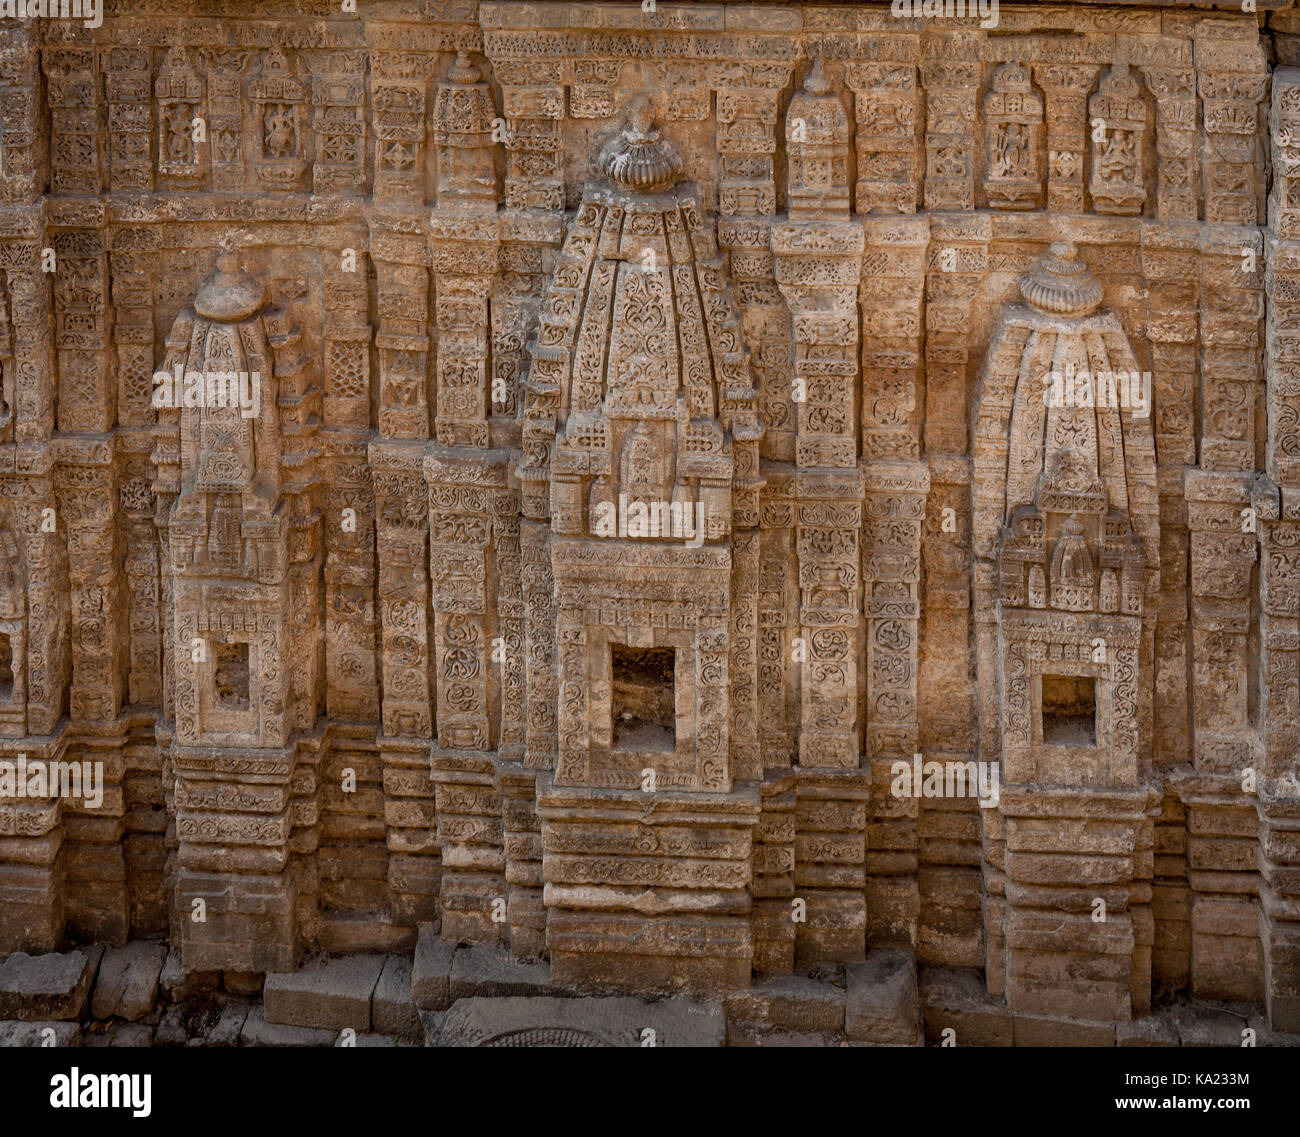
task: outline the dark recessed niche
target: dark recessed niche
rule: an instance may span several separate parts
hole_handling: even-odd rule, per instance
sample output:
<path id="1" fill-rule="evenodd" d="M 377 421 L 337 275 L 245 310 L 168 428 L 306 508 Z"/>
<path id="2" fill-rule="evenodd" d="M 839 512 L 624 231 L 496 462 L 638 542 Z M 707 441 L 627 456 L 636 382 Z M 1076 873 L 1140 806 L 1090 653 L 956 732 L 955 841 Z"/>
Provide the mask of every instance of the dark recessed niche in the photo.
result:
<path id="1" fill-rule="evenodd" d="M 0 633 L 0 700 L 7 701 L 12 697 L 14 683 L 12 645 L 9 635 Z"/>
<path id="2" fill-rule="evenodd" d="M 1042 737 L 1045 744 L 1059 746 L 1096 747 L 1096 680 L 1092 677 L 1042 675 Z"/>
<path id="3" fill-rule="evenodd" d="M 250 707 L 249 645 L 245 643 L 220 643 L 216 645 L 214 677 L 216 704 L 220 710 L 243 711 Z"/>
<path id="4" fill-rule="evenodd" d="M 612 744 L 614 749 L 634 751 L 674 751 L 676 744 L 675 677 L 675 648 L 633 648 L 614 643 L 611 648 L 612 709 Z"/>

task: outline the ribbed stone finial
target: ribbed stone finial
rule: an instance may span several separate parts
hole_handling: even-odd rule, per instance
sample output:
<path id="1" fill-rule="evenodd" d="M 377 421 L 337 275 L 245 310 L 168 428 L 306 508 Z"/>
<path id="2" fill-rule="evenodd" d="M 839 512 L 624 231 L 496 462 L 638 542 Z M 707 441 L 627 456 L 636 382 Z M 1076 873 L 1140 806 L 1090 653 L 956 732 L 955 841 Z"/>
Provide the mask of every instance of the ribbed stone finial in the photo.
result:
<path id="1" fill-rule="evenodd" d="M 1077 247 L 1071 242 L 1058 242 L 1051 245 L 1049 251 L 1038 264 L 1020 279 L 1020 292 L 1024 299 L 1035 309 L 1054 316 L 1080 317 L 1088 314 L 1096 308 L 1102 297 L 1102 287 L 1078 255 Z"/>
<path id="2" fill-rule="evenodd" d="M 463 85 L 472 85 L 479 82 L 482 76 L 480 69 L 471 61 L 467 53 L 462 51 L 457 54 L 455 61 L 448 72 L 447 78 L 452 82 Z"/>
<path id="3" fill-rule="evenodd" d="M 682 169 L 682 159 L 673 146 L 653 125 L 653 117 L 648 100 L 643 97 L 630 108 L 628 123 L 621 135 L 611 146 L 605 156 L 602 167 L 604 173 L 623 188 L 638 193 L 653 193 L 671 186 Z"/>
<path id="4" fill-rule="evenodd" d="M 242 270 L 238 253 L 226 246 L 218 256 L 216 271 L 203 282 L 196 296 L 194 306 L 196 313 L 201 317 L 223 323 L 229 323 L 251 318 L 266 304 L 266 291 L 263 285 Z"/>

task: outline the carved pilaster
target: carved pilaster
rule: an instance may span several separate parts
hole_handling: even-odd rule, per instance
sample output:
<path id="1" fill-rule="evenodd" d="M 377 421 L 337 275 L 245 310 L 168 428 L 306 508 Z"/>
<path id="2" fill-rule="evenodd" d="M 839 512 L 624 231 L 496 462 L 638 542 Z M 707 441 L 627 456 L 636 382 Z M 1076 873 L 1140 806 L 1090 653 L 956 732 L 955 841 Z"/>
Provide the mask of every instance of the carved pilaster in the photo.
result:
<path id="1" fill-rule="evenodd" d="M 715 71 L 717 138 L 716 144 L 719 157 L 719 211 L 724 216 L 752 214 L 774 214 L 776 210 L 775 172 L 776 134 L 780 92 L 788 84 L 792 68 L 788 65 L 756 62 L 732 67 L 720 67 Z"/>
<path id="2" fill-rule="evenodd" d="M 1156 214 L 1161 221 L 1197 221 L 1200 196 L 1196 74 L 1190 67 L 1143 67 L 1142 73 L 1156 100 L 1157 193 Z"/>
<path id="3" fill-rule="evenodd" d="M 333 52 L 303 52 L 302 58 L 311 75 L 312 130 L 315 138 L 315 159 L 312 166 L 313 189 L 317 194 L 328 193 L 359 195 L 365 191 L 366 139 L 365 91 L 366 55 L 360 51 L 337 51 Z"/>
<path id="4" fill-rule="evenodd" d="M 848 63 L 845 67 L 845 84 L 854 92 L 856 133 L 857 177 L 854 199 L 857 213 L 916 213 L 920 164 L 919 160 L 922 102 L 916 64 L 919 54 L 919 36 L 891 36 L 890 46 L 899 52 L 899 62 Z"/>
<path id="5" fill-rule="evenodd" d="M 1254 16 L 1230 20 L 1205 20 L 1197 25 L 1194 50 L 1203 121 L 1202 162 L 1206 222 L 1247 226 L 1257 224 L 1261 211 L 1263 186 L 1262 146 L 1259 135 L 1260 103 L 1267 96 L 1269 76 L 1261 48 Z"/>
<path id="6" fill-rule="evenodd" d="M 109 187 L 111 191 L 152 190 L 153 184 L 150 52 L 146 49 L 135 47 L 114 47 L 106 54 L 106 97 L 108 105 L 109 147 Z"/>
<path id="7" fill-rule="evenodd" d="M 921 68 L 926 99 L 926 138 L 925 207 L 930 210 L 972 210 L 974 206 L 976 103 L 970 93 L 980 85 L 980 63 L 964 60 L 962 50 L 965 40 L 937 36 L 924 43 L 924 61 Z"/>
<path id="8" fill-rule="evenodd" d="M 1092 87 L 1098 68 L 1094 66 L 1056 63 L 1039 63 L 1033 67 L 1034 76 L 1042 90 L 1046 101 L 1047 203 L 1048 210 L 1064 212 L 1083 212 L 1085 160 L 1087 141 L 1085 126 L 1087 115 L 1086 98 Z"/>

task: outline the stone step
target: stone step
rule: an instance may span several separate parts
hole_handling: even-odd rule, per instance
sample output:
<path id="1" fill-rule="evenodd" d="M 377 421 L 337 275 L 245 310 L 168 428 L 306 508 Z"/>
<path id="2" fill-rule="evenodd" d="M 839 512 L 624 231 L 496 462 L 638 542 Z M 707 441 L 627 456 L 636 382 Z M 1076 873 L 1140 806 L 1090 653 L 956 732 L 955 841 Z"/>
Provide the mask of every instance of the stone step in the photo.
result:
<path id="1" fill-rule="evenodd" d="M 563 995 L 551 987 L 551 972 L 549 964 L 542 962 L 527 962 L 515 959 L 504 949 L 488 945 L 461 945 L 453 955 L 449 985 L 449 996 L 452 1003 L 464 998 L 489 997 Z"/>
<path id="2" fill-rule="evenodd" d="M 151 1047 L 154 1043 L 154 1028 L 148 1024 L 135 1022 L 115 1022 L 107 1025 L 105 1029 L 83 1032 L 81 1045 L 85 1048 L 127 1047 L 132 1048 Z"/>
<path id="3" fill-rule="evenodd" d="M 420 1011 L 445 1011 L 450 1005 L 450 977 L 453 957 L 456 951 L 456 944 L 440 939 L 432 925 L 427 923 L 420 926 L 412 967 L 412 989 L 413 1001 Z"/>
<path id="4" fill-rule="evenodd" d="M 1010 1046 L 1014 1044 L 1012 1017 L 1005 1004 L 989 997 L 982 974 L 974 969 L 940 968 L 923 968 L 918 982 L 926 1042 L 937 1046 L 950 1039 L 958 1046 Z"/>
<path id="5" fill-rule="evenodd" d="M 92 985 L 104 948 L 96 946 L 62 953 L 47 953 L 33 956 L 20 951 L 9 955 L 0 966 L 0 1019 L 14 1019 L 30 1022 L 50 1020 L 78 1020 L 86 1013 Z"/>
<path id="6" fill-rule="evenodd" d="M 412 961 L 405 955 L 388 955 L 372 998 L 372 1025 L 376 1031 L 410 1041 L 423 1041 L 423 1030 L 413 996 Z"/>
<path id="7" fill-rule="evenodd" d="M 426 1011 L 444 1011 L 455 1001 L 462 998 L 548 995 L 565 996 L 567 991 L 552 986 L 549 963 L 537 961 L 525 961 L 514 958 L 506 949 L 491 945 L 459 945 L 440 939 L 430 924 L 421 925 L 412 964 L 411 979 L 412 995 L 416 1008 Z"/>
<path id="8" fill-rule="evenodd" d="M 329 1047 L 334 1045 L 338 1035 L 333 1031 L 275 1024 L 267 1021 L 262 1007 L 252 1006 L 249 1010 L 240 1034 L 240 1045 L 246 1047 Z"/>
<path id="9" fill-rule="evenodd" d="M 168 952 L 163 944 L 137 939 L 120 948 L 111 948 L 106 951 L 100 965 L 91 1001 L 91 1012 L 94 1018 L 104 1020 L 116 1017 L 131 1022 L 140 1020 L 150 1013 L 157 999 L 159 979 Z"/>
<path id="10" fill-rule="evenodd" d="M 723 997 L 730 1037 L 733 1024 L 763 1026 L 781 1030 L 814 1034 L 823 1032 L 840 1033 L 844 1031 L 846 990 L 843 976 L 837 967 L 830 978 L 821 979 L 800 975 L 774 975 L 758 980 L 751 989 L 725 993 Z"/>
<path id="11" fill-rule="evenodd" d="M 372 999 L 387 957 L 380 955 L 354 955 L 315 961 L 294 972 L 268 973 L 263 991 L 265 1018 L 269 1024 L 337 1032 L 349 1027 L 359 1033 L 370 1032 L 372 1024 Z"/>
<path id="12" fill-rule="evenodd" d="M 911 951 L 872 948 L 864 962 L 846 966 L 847 988 L 844 1031 L 849 1039 L 880 1045 L 911 1046 L 923 1045 L 923 1036 L 915 957 Z"/>

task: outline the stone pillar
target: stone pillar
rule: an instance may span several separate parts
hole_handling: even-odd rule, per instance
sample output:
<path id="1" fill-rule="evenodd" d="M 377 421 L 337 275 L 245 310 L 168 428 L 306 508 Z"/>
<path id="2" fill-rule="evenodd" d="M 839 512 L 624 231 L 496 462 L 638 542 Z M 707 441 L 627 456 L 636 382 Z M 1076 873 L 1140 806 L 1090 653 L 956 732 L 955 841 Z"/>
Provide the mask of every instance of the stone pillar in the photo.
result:
<path id="1" fill-rule="evenodd" d="M 148 191 L 153 189 L 153 167 L 150 159 L 152 130 L 151 115 L 150 53 L 146 48 L 122 46 L 109 49 L 106 61 L 106 97 L 108 106 L 109 148 L 109 190 L 114 191 Z"/>
<path id="2" fill-rule="evenodd" d="M 918 128 L 923 108 L 916 64 L 920 57 L 920 35 L 890 36 L 889 45 L 894 58 L 887 62 L 845 64 L 845 84 L 854 92 L 856 132 L 857 177 L 854 199 L 858 214 L 916 213 L 920 168 L 920 141 Z"/>
<path id="3" fill-rule="evenodd" d="M 429 284 L 427 246 L 423 240 L 403 235 L 378 233 L 372 228 L 372 255 L 377 263 L 379 328 L 375 338 L 380 368 L 380 402 L 378 424 L 380 435 L 385 438 L 423 440 L 430 437 L 428 380 L 431 345 L 427 332 L 429 324 Z"/>
<path id="4" fill-rule="evenodd" d="M 1191 982 L 1196 997 L 1249 1000 L 1260 997 L 1261 959 L 1259 936 L 1255 843 L 1257 822 L 1252 800 L 1243 793 L 1243 776 L 1255 764 L 1255 745 L 1249 733 L 1247 681 L 1252 605 L 1249 588 L 1256 555 L 1256 537 L 1242 519 L 1250 517 L 1251 475 L 1189 470 L 1185 482 L 1191 537 L 1194 778 L 1180 784 L 1180 796 L 1187 809 L 1189 879 L 1191 887 Z M 1209 448 L 1209 438 L 1202 445 L 1203 462 Z"/>
<path id="5" fill-rule="evenodd" d="M 863 541 L 864 608 L 866 628 L 866 757 L 872 772 L 873 823 L 867 858 L 868 937 L 871 942 L 916 944 L 918 903 L 916 816 L 901 818 L 889 793 L 892 762 L 911 759 L 918 747 L 917 686 L 919 663 L 921 544 L 929 485 L 929 469 L 921 462 L 879 460 L 866 464 L 866 496 Z"/>
<path id="6" fill-rule="evenodd" d="M 1189 596 L 1187 578 L 1189 542 L 1183 486 L 1184 469 L 1196 461 L 1194 401 L 1197 366 L 1197 323 L 1200 228 L 1180 226 L 1144 232 L 1141 252 L 1143 276 L 1148 283 L 1148 335 L 1152 353 L 1151 413 L 1158 460 L 1157 474 L 1161 515 L 1160 594 L 1155 647 L 1157 696 L 1154 701 L 1154 761 L 1160 768 L 1184 764 L 1191 749 L 1189 690 L 1187 662 L 1189 627 Z"/>
<path id="7" fill-rule="evenodd" d="M 1295 333 L 1300 277 L 1300 69 L 1279 67 L 1273 74 L 1273 99 L 1270 120 L 1273 178 L 1265 240 L 1268 313 L 1266 341 L 1267 423 L 1265 473 L 1256 479 L 1251 498 L 1259 528 L 1260 558 L 1259 648 L 1261 652 L 1258 721 L 1263 733 L 1263 767 L 1258 800 L 1260 855 L 1260 930 L 1263 952 L 1263 994 L 1272 1030 L 1300 1031 L 1300 796 L 1296 789 L 1297 767 L 1300 763 L 1300 338 Z"/>
<path id="8" fill-rule="evenodd" d="M 18 627 L 10 627 L 14 669 L 13 715 L 6 716 L 0 750 L 6 761 L 16 761 L 21 753 L 31 761 L 60 760 L 66 753 L 62 735 L 40 743 L 39 736 L 53 736 L 62 713 L 66 686 L 67 596 L 69 590 L 59 527 L 49 528 L 48 519 L 58 517 L 50 471 L 53 461 L 52 448 L 45 447 L 26 455 L 28 469 L 4 479 L 5 496 L 17 501 L 12 519 L 15 540 L 21 542 L 22 555 L 15 582 L 22 588 L 10 612 L 26 611 L 25 638 Z M 0 950 L 38 952 L 58 950 L 63 940 L 67 913 L 65 874 L 67 831 L 63 813 L 64 798 L 46 800 L 22 799 L 0 802 L 0 832 L 4 837 L 4 857 L 0 864 Z"/>
<path id="9" fill-rule="evenodd" d="M 794 966 L 798 925 L 795 920 L 796 777 L 789 774 L 783 775 L 767 776 L 761 786 L 761 813 L 753 838 L 753 876 L 750 887 L 753 898 L 754 971 L 761 973 L 790 973 Z"/>
<path id="10" fill-rule="evenodd" d="M 46 80 L 45 92 L 51 119 L 51 191 L 53 195 L 97 195 L 102 189 L 102 150 L 104 141 L 101 129 L 100 84 L 96 82 L 95 49 L 89 41 L 89 34 L 78 28 L 69 42 L 57 47 L 47 44 L 41 54 Z"/>
<path id="11" fill-rule="evenodd" d="M 788 472 L 771 469 L 761 499 L 761 545 L 759 607 L 759 730 L 763 770 L 788 770 L 797 762 L 798 678 L 803 665 L 797 661 L 793 642 L 798 635 L 799 607 L 798 570 L 795 552 L 795 527 L 796 503 L 793 498 L 794 479 Z"/>
<path id="12" fill-rule="evenodd" d="M 992 224 L 989 214 L 967 215 L 951 213 L 930 217 L 930 246 L 927 256 L 925 308 L 925 423 L 923 444 L 926 452 L 955 455 L 967 454 L 968 368 L 975 293 L 988 267 Z"/>
<path id="13" fill-rule="evenodd" d="M 719 158 L 719 211 L 723 216 L 748 215 L 770 215 L 776 213 L 775 160 L 777 150 L 776 131 L 781 91 L 789 81 L 790 67 L 774 68 L 742 65 L 719 68 L 715 75 L 717 132 L 716 145 Z"/>
<path id="14" fill-rule="evenodd" d="M 55 333 L 58 373 L 58 428 L 63 431 L 102 432 L 111 428 L 116 418 L 117 392 L 110 361 L 110 326 L 112 322 L 107 255 L 102 232 L 82 229 L 57 232 L 50 237 L 57 259 L 57 271 L 53 274 Z M 50 220 L 81 221 L 74 212 L 63 218 L 56 215 Z"/>
<path id="15" fill-rule="evenodd" d="M 432 639 L 428 625 L 428 487 L 423 474 L 423 448 L 404 443 L 372 444 L 369 456 L 374 488 L 378 559 L 378 591 L 382 694 L 380 748 L 383 763 L 384 811 L 389 858 L 389 881 L 394 913 L 431 920 L 439 909 L 441 872 L 435 787 L 428 764 L 434 728 L 431 693 Z"/>
<path id="16" fill-rule="evenodd" d="M 363 195 L 366 187 L 366 148 L 365 79 L 367 60 L 364 51 L 337 51 L 321 52 L 303 51 L 301 56 L 311 74 L 312 131 L 315 138 L 315 159 L 312 165 L 313 190 L 316 194 Z"/>
<path id="17" fill-rule="evenodd" d="M 981 65 L 968 59 L 969 41 L 960 36 L 936 35 L 925 40 L 921 70 L 926 100 L 926 162 L 924 200 L 926 210 L 973 210 L 974 201 L 976 99 L 972 95 L 980 86 Z"/>
<path id="18" fill-rule="evenodd" d="M 480 216 L 435 215 L 431 235 L 431 252 L 435 276 L 437 343 L 437 381 L 436 434 L 439 445 L 489 448 L 488 405 L 489 291 L 496 268 L 497 248 L 493 219 Z"/>
<path id="19" fill-rule="evenodd" d="M 1084 178 L 1087 143 L 1086 131 L 1087 115 L 1086 101 L 1098 71 L 1096 66 L 1052 62 L 1035 64 L 1033 74 L 1046 99 L 1047 209 L 1054 212 L 1079 213 L 1084 212 Z"/>
<path id="20" fill-rule="evenodd" d="M 43 99 L 40 80 L 41 61 L 38 46 L 41 28 L 34 22 L 26 25 L 16 23 L 8 28 L 0 53 L 0 95 L 6 108 L 4 121 L 0 126 L 0 198 L 8 202 L 20 202 L 32 200 L 47 185 L 50 151 L 49 133 L 44 120 Z"/>
<path id="21" fill-rule="evenodd" d="M 213 190 L 220 192 L 243 192 L 247 183 L 244 159 L 244 69 L 254 53 L 250 51 L 216 51 L 204 50 L 199 53 L 206 70 L 207 90 L 206 126 L 211 153 Z"/>
<path id="22" fill-rule="evenodd" d="M 565 97 L 559 60 L 499 59 L 492 59 L 496 79 L 501 84 L 503 113 L 506 121 L 506 167 L 504 193 L 506 209 L 537 210 L 560 210 L 564 208 L 564 180 L 561 166 L 562 122 L 564 117 Z"/>
<path id="23" fill-rule="evenodd" d="M 77 464 L 67 463 L 58 470 L 59 510 L 66 526 L 72 591 L 70 607 L 74 645 L 70 716 L 74 722 L 111 721 L 117 717 L 122 704 L 127 655 L 118 571 L 121 555 L 116 514 L 115 463 L 110 449 L 103 443 L 81 447 Z"/>
<path id="24" fill-rule="evenodd" d="M 324 419 L 327 429 L 352 431 L 357 440 L 368 434 L 370 423 L 370 343 L 373 331 L 367 319 L 370 300 L 368 257 L 363 248 L 366 238 L 363 232 L 343 236 L 350 244 L 336 253 L 332 252 L 323 258 L 323 270 L 326 308 L 324 334 Z"/>
<path id="25" fill-rule="evenodd" d="M 1256 16 L 1248 15 L 1230 20 L 1202 20 L 1196 25 L 1194 53 L 1204 127 L 1202 146 L 1202 170 L 1204 178 L 1204 219 L 1210 223 L 1252 226 L 1259 222 L 1262 204 L 1264 159 L 1260 138 L 1259 107 L 1268 90 L 1269 74 L 1260 43 Z"/>
<path id="26" fill-rule="evenodd" d="M 1140 69 L 1156 99 L 1157 194 L 1156 199 L 1156 214 L 1161 222 L 1197 221 L 1200 196 L 1198 149 L 1196 72 L 1190 67 L 1149 66 Z"/>
<path id="27" fill-rule="evenodd" d="M 421 60 L 420 74 L 412 76 L 403 64 L 385 52 L 374 52 L 371 58 L 371 98 L 375 148 L 374 196 L 376 204 L 387 207 L 422 206 L 426 199 L 425 181 L 426 161 L 426 102 L 427 72 L 433 61 L 427 58 Z"/>
<path id="28" fill-rule="evenodd" d="M 441 893 L 444 936 L 480 942 L 506 940 L 510 926 L 493 915 L 495 902 L 508 900 L 500 791 L 489 755 L 499 737 L 500 675 L 490 659 L 500 628 L 489 606 L 496 593 L 493 520 L 499 510 L 508 513 L 514 497 L 506 489 L 505 454 L 492 451 L 476 456 L 440 447 L 426 457 L 424 468 L 429 494 L 430 572 L 435 617 L 437 745 L 433 755 L 433 777 L 438 787 L 438 828 L 443 870 Z"/>

